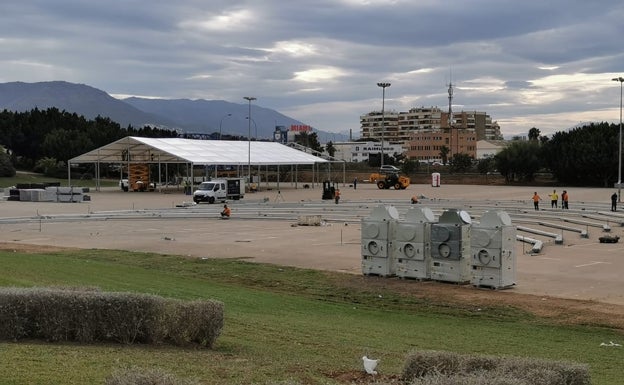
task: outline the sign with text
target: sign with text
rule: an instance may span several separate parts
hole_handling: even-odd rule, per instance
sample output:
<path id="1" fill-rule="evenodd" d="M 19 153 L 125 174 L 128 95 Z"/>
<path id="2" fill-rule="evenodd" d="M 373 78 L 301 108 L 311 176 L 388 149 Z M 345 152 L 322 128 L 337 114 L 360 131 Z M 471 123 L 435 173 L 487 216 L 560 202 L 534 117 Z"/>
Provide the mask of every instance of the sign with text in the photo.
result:
<path id="1" fill-rule="evenodd" d="M 290 127 L 290 131 L 299 132 L 310 132 L 312 131 L 312 127 L 308 125 L 291 125 Z"/>

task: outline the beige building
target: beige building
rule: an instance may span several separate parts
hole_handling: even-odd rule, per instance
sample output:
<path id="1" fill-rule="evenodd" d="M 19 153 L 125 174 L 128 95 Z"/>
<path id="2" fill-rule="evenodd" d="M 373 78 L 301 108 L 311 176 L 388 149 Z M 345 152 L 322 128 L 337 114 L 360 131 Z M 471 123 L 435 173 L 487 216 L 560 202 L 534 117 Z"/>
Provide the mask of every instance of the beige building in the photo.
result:
<path id="1" fill-rule="evenodd" d="M 431 162 L 435 161 L 442 162 L 441 154 L 442 146 L 449 149 L 447 158 L 450 159 L 454 153 L 463 153 L 476 158 L 477 143 L 476 134 L 473 130 L 460 129 L 452 130 L 429 130 L 416 133 L 411 138 L 406 144 L 406 155 L 410 160 L 427 161 Z"/>
<path id="2" fill-rule="evenodd" d="M 374 111 L 360 117 L 361 125 L 361 137 L 374 139 L 387 141 L 395 143 L 403 143 L 409 141 L 412 136 L 424 130 L 449 129 L 448 112 L 443 112 L 439 107 L 420 108 L 413 108 L 406 112 L 385 111 L 382 118 L 382 111 Z M 453 112 L 453 128 L 474 131 L 478 140 L 497 140 L 502 139 L 499 126 L 487 113 L 476 111 Z"/>

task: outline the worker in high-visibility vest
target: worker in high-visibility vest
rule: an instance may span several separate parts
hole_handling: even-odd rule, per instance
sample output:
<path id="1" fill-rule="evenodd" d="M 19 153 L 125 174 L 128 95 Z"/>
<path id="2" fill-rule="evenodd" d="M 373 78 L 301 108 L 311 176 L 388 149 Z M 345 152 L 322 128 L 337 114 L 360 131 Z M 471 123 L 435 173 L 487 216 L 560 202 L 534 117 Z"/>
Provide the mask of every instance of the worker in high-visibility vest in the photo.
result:
<path id="1" fill-rule="evenodd" d="M 225 203 L 223 211 L 221 213 L 221 217 L 224 219 L 226 219 L 230 217 L 231 213 L 231 209 Z"/>

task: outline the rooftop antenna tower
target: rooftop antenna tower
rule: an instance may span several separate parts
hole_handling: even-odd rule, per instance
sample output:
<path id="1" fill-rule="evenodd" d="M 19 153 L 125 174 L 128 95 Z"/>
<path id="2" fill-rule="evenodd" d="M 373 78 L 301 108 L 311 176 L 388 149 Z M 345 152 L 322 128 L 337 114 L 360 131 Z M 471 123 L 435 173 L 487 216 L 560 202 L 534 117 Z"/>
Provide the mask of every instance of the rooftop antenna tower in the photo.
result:
<path id="1" fill-rule="evenodd" d="M 450 144 L 449 155 L 452 156 L 453 152 L 452 148 L 453 144 L 453 117 L 452 110 L 453 90 L 453 86 L 452 81 L 449 81 L 448 88 L 448 97 L 449 101 L 448 112 L 448 121 L 450 137 Z"/>

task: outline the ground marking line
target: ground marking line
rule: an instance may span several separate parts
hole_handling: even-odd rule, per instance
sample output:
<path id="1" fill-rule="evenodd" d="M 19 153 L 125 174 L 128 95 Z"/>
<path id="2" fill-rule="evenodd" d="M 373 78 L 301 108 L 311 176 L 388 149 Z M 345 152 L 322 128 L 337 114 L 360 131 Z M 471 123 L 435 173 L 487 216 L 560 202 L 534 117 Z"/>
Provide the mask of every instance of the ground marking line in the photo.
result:
<path id="1" fill-rule="evenodd" d="M 575 266 L 576 268 L 581 267 L 591 266 L 599 264 L 611 264 L 608 262 L 595 261 L 590 263 Z"/>

